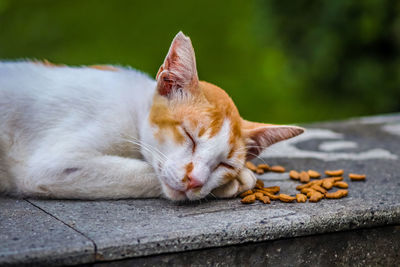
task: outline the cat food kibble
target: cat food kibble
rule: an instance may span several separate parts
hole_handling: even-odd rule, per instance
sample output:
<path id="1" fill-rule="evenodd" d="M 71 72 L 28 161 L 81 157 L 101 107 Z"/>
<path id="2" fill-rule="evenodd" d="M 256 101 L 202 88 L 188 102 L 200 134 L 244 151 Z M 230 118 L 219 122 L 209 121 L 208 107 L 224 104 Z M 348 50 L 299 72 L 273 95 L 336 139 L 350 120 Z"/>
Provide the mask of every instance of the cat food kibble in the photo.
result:
<path id="1" fill-rule="evenodd" d="M 257 170 L 257 166 L 252 163 L 253 162 L 247 161 L 245 164 L 247 168 L 251 170 L 252 171 L 256 171 Z"/>
<path id="2" fill-rule="evenodd" d="M 261 200 L 261 199 L 264 195 L 264 194 L 260 192 L 258 192 L 254 193 L 254 194 L 257 200 Z"/>
<path id="3" fill-rule="evenodd" d="M 340 181 L 338 181 L 334 183 L 334 186 L 341 188 L 348 188 L 348 184 L 346 182 Z"/>
<path id="4" fill-rule="evenodd" d="M 279 196 L 272 193 L 265 192 L 266 197 L 267 196 L 272 200 L 278 200 L 279 198 Z"/>
<path id="5" fill-rule="evenodd" d="M 260 189 L 264 188 L 264 182 L 262 180 L 258 179 L 257 179 L 256 183 L 255 188 L 259 188 Z"/>
<path id="6" fill-rule="evenodd" d="M 310 177 L 307 172 L 303 171 L 300 173 L 300 182 L 305 183 L 309 182 L 310 181 Z"/>
<path id="7" fill-rule="evenodd" d="M 279 200 L 281 200 L 283 202 L 293 202 L 296 198 L 297 197 L 293 197 L 289 195 L 284 194 L 280 194 L 279 196 Z"/>
<path id="8" fill-rule="evenodd" d="M 267 164 L 259 164 L 257 167 L 257 168 L 262 169 L 265 171 L 268 171 L 270 168 L 271 167 Z"/>
<path id="9" fill-rule="evenodd" d="M 307 201 L 307 196 L 303 194 L 296 194 L 296 201 L 299 203 L 303 203 Z"/>
<path id="10" fill-rule="evenodd" d="M 239 195 L 239 197 L 243 198 L 254 193 L 253 192 L 252 190 L 248 190 L 244 192 Z"/>
<path id="11" fill-rule="evenodd" d="M 297 171 L 293 170 L 292 169 L 289 173 L 290 178 L 295 180 L 299 180 L 300 179 L 300 175 Z"/>
<path id="12" fill-rule="evenodd" d="M 280 200 L 281 202 L 290 203 L 295 201 L 298 203 L 302 203 L 307 202 L 307 198 L 311 202 L 318 202 L 323 199 L 339 199 L 348 195 L 348 183 L 344 182 L 343 179 L 344 170 L 327 170 L 324 172 L 328 177 L 320 179 L 321 173 L 311 169 L 307 171 L 302 171 L 290 170 L 289 175 L 290 179 L 304 183 L 295 187 L 300 191 L 295 197 L 285 194 L 280 193 L 280 186 L 275 186 L 265 187 L 263 180 L 257 180 L 254 190 L 248 190 L 240 194 L 242 203 L 247 204 L 254 203 L 256 199 L 265 204 L 269 204 L 275 200 Z M 261 173 L 260 168 L 262 171 L 285 172 L 285 168 L 281 166 L 277 165 L 271 167 L 267 164 L 261 164 L 257 166 L 250 162 L 246 162 L 246 167 L 257 173 Z M 353 181 L 364 181 L 367 175 L 361 174 L 350 173 L 349 178 Z M 340 189 L 333 192 L 328 191 L 335 187 Z M 310 178 L 316 179 L 311 181 Z"/>
<path id="13" fill-rule="evenodd" d="M 265 204 L 270 204 L 271 202 L 270 198 L 267 196 L 265 195 L 259 200 Z"/>
<path id="14" fill-rule="evenodd" d="M 309 201 L 312 202 L 317 202 L 321 200 L 324 196 L 323 194 L 317 191 L 314 191 L 313 193 L 312 191 L 309 197 Z"/>
<path id="15" fill-rule="evenodd" d="M 331 180 L 327 179 L 323 181 L 322 186 L 326 189 L 328 190 L 332 188 L 334 184 L 335 183 Z"/>
<path id="16" fill-rule="evenodd" d="M 318 178 L 322 175 L 318 172 L 313 170 L 308 170 L 307 173 L 310 177 L 311 178 Z"/>
<path id="17" fill-rule="evenodd" d="M 301 192 L 302 193 L 307 195 L 309 192 L 316 191 L 314 189 L 310 188 L 304 188 L 300 190 Z"/>
<path id="18" fill-rule="evenodd" d="M 341 198 L 345 196 L 347 196 L 348 192 L 348 190 L 342 189 L 341 189 L 334 192 L 325 194 L 325 197 L 328 198 L 334 199 Z"/>
<path id="19" fill-rule="evenodd" d="M 247 196 L 242 199 L 241 202 L 244 204 L 251 204 L 255 202 L 256 198 L 255 194 L 251 194 Z"/>
<path id="20" fill-rule="evenodd" d="M 275 166 L 271 166 L 269 170 L 273 172 L 276 172 L 281 173 L 285 172 L 285 168 L 283 166 L 277 165 Z"/>
<path id="21" fill-rule="evenodd" d="M 324 194 L 328 191 L 327 190 L 319 185 L 315 184 L 316 185 L 311 186 L 311 190 L 312 189 L 321 193 Z"/>
<path id="22" fill-rule="evenodd" d="M 278 186 L 275 186 L 271 187 L 265 187 L 262 189 L 268 192 L 275 194 L 279 192 L 280 191 L 280 187 Z"/>
<path id="23" fill-rule="evenodd" d="M 357 174 L 351 173 L 350 172 L 349 177 L 352 181 L 361 181 L 365 180 L 366 176 L 365 174 Z"/>
<path id="24" fill-rule="evenodd" d="M 326 175 L 331 176 L 342 176 L 344 172 L 341 168 L 340 170 L 326 170 L 325 173 Z"/>
<path id="25" fill-rule="evenodd" d="M 255 172 L 258 174 L 264 174 L 264 170 L 260 168 L 257 168 Z"/>

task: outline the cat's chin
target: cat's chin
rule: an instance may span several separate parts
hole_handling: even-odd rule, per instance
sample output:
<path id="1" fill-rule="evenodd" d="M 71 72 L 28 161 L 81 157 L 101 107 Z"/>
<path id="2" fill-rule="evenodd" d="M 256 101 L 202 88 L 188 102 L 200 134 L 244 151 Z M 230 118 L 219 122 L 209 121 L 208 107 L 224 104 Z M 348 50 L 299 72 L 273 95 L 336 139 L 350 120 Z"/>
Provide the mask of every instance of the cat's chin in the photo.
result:
<path id="1" fill-rule="evenodd" d="M 163 192 L 166 198 L 167 198 L 174 201 L 180 201 L 187 200 L 187 196 L 186 196 L 185 192 L 173 189 L 170 186 L 163 182 L 161 182 Z"/>

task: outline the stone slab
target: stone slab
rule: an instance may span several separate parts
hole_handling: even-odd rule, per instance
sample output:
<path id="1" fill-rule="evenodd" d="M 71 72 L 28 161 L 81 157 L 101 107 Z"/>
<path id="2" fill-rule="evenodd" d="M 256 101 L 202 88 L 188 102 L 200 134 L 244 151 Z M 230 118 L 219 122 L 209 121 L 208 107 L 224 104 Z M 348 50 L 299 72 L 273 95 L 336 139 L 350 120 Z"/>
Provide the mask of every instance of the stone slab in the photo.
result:
<path id="1" fill-rule="evenodd" d="M 76 264 L 93 261 L 94 247 L 92 242 L 69 227 L 24 200 L 20 200 L 0 198 L 0 266 L 20 266 L 29 265 L 29 266 L 50 264 L 55 265 Z"/>
<path id="2" fill-rule="evenodd" d="M 388 226 L 376 228 L 350 231 L 284 239 L 250 244 L 246 244 L 176 253 L 171 253 L 145 257 L 141 257 L 124 260 L 94 264 L 93 267 L 157 266 L 161 267 L 182 266 L 250 266 L 254 267 L 271 266 L 398 266 L 400 259 L 400 226 Z"/>
<path id="3" fill-rule="evenodd" d="M 283 165 L 288 169 L 306 170 L 310 168 L 319 171 L 342 168 L 348 172 L 367 173 L 366 182 L 350 182 L 349 196 L 339 200 L 324 200 L 318 203 L 284 203 L 274 202 L 270 205 L 257 204 L 245 206 L 240 203 L 238 199 L 224 200 L 209 199 L 191 203 L 174 203 L 161 199 L 106 201 L 71 201 L 31 200 L 37 205 L 93 240 L 97 246 L 96 260 L 111 260 L 198 249 L 261 241 L 272 240 L 394 224 L 400 224 L 400 137 L 397 133 L 397 127 L 400 123 L 400 115 L 365 118 L 341 122 L 317 124 L 309 125 L 307 134 L 272 147 L 256 161 Z M 280 185 L 283 193 L 295 194 L 297 182 L 288 179 L 288 173 L 280 174 L 268 174 L 259 177 L 268 185 Z"/>

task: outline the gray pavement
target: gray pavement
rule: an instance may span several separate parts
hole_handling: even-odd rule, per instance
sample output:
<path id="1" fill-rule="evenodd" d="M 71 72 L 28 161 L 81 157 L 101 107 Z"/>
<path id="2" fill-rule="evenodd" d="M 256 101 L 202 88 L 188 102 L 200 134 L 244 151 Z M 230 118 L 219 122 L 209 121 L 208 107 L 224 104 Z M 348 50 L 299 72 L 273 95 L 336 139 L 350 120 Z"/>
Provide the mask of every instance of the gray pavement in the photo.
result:
<path id="1" fill-rule="evenodd" d="M 400 114 L 307 125 L 307 133 L 291 140 L 272 146 L 256 163 L 264 161 L 270 164 L 280 164 L 289 169 L 303 170 L 314 169 L 321 172 L 327 169 L 344 169 L 348 172 L 367 173 L 366 182 L 350 182 L 346 176 L 345 181 L 349 183 L 349 196 L 339 200 L 323 200 L 317 203 L 282 203 L 242 205 L 238 199 L 222 200 L 209 199 L 191 203 L 174 203 L 162 199 L 103 201 L 33 200 L 0 199 L 0 265 L 41 264 L 51 263 L 55 265 L 91 263 L 154 255 L 170 252 L 179 252 L 232 245 L 231 250 L 238 246 L 249 246 L 251 242 L 266 241 L 266 245 L 279 239 L 295 239 L 304 236 L 313 236 L 319 240 L 317 235 L 337 232 L 375 227 L 400 224 Z M 296 194 L 295 187 L 298 183 L 289 179 L 287 174 L 268 173 L 261 176 L 266 185 L 280 185 L 282 193 Z M 396 228 L 391 233 L 393 240 L 400 240 L 400 231 Z M 394 253 L 387 262 L 400 261 L 400 256 Z M 373 239 L 366 239 L 366 247 L 374 245 Z M 387 243 L 376 241 L 381 251 Z M 272 263 L 278 259 L 263 253 Z"/>

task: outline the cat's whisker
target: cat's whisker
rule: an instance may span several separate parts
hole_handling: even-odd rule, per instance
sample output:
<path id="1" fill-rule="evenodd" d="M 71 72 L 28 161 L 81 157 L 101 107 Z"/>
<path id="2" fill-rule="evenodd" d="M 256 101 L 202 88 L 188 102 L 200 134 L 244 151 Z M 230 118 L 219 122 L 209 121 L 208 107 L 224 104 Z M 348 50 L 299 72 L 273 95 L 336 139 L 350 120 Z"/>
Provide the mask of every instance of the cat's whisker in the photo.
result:
<path id="1" fill-rule="evenodd" d="M 246 146 L 239 149 L 237 151 L 241 152 L 242 151 L 246 151 L 250 148 L 261 148 L 259 149 L 263 150 L 267 148 L 269 148 L 269 146 L 258 146 L 254 145 L 252 146 Z"/>
<path id="2" fill-rule="evenodd" d="M 251 155 L 260 160 L 265 164 L 266 164 L 265 160 L 258 155 L 257 154 L 246 151 L 246 154 Z"/>
<path id="3" fill-rule="evenodd" d="M 126 140 L 141 146 L 146 149 L 147 147 L 148 151 L 150 150 L 155 150 L 152 152 L 158 153 L 161 157 L 162 155 L 163 159 L 162 161 L 160 157 L 159 160 L 162 164 L 165 163 L 166 160 L 168 160 L 168 157 L 160 151 L 155 147 L 145 143 L 135 138 L 132 139 L 138 140 L 135 142 L 131 140 Z M 164 168 L 165 171 L 167 175 L 168 175 L 176 180 L 180 180 L 171 169 L 167 168 Z"/>
<path id="4" fill-rule="evenodd" d="M 142 148 L 151 153 L 155 158 L 161 162 L 165 162 L 167 159 L 162 158 L 161 155 L 156 153 L 156 151 L 154 151 L 147 147 L 141 144 L 136 143 L 133 141 L 127 140 L 127 141 L 140 147 L 141 148 Z"/>
<path id="5" fill-rule="evenodd" d="M 162 156 L 166 159 L 168 159 L 168 157 L 158 149 L 155 147 L 142 141 L 137 139 L 138 138 L 131 137 L 132 139 L 136 141 L 140 144 L 149 148 L 153 150 Z"/>
<path id="6" fill-rule="evenodd" d="M 247 146 L 243 148 L 237 150 L 237 152 L 241 152 L 245 151 L 247 155 L 248 154 L 251 155 L 260 160 L 265 164 L 266 164 L 265 160 L 258 155 L 254 153 L 249 152 L 248 149 L 251 148 L 259 148 L 264 149 L 268 147 L 266 146 L 267 147 L 259 146 Z"/>
<path id="7" fill-rule="evenodd" d="M 245 149 L 252 148 L 260 148 L 262 150 L 269 149 L 267 150 L 274 151 L 278 151 L 272 146 L 246 146 Z"/>
<path id="8" fill-rule="evenodd" d="M 153 149 L 154 151 L 159 153 L 165 156 L 165 155 L 161 153 L 158 149 L 153 146 L 151 146 L 151 145 L 144 142 L 132 136 L 128 136 L 129 138 L 130 139 L 124 138 L 122 138 L 123 140 L 131 142 L 139 145 L 140 147 L 145 146 L 148 148 Z"/>
<path id="9" fill-rule="evenodd" d="M 162 156 L 164 161 L 168 159 L 166 156 L 159 151 L 157 150 L 153 147 L 140 141 L 131 140 L 127 139 L 123 139 L 126 141 L 136 145 L 140 148 L 142 148 L 148 151 L 149 152 L 154 155 L 158 155 L 158 157 Z M 155 154 L 156 153 L 158 154 Z"/>
<path id="10" fill-rule="evenodd" d="M 150 153 L 154 153 L 153 156 L 155 156 L 156 160 L 157 160 L 162 164 L 164 164 L 168 159 L 168 157 L 156 148 L 155 147 L 145 143 L 135 138 L 132 138 L 132 140 L 126 139 L 125 140 L 133 144 L 137 145 L 142 148 L 150 152 Z M 168 176 L 169 176 L 176 180 L 179 180 L 179 176 L 178 178 L 173 171 L 168 168 L 164 168 L 164 170 Z"/>
<path id="11" fill-rule="evenodd" d="M 259 155 L 253 153 L 249 153 L 247 154 L 251 155 L 260 160 L 265 164 L 267 164 L 264 159 L 259 156 Z"/>

